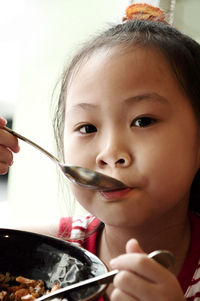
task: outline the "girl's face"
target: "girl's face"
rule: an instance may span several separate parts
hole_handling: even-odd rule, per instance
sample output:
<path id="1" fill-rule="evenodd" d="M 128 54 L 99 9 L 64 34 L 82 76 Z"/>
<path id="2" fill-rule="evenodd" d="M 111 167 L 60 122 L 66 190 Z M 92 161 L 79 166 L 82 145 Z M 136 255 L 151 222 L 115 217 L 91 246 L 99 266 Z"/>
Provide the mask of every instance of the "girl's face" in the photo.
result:
<path id="1" fill-rule="evenodd" d="M 116 178 L 132 188 L 124 191 L 105 193 L 91 191 L 72 184 L 72 188 L 76 198 L 86 209 L 105 223 L 110 225 L 131 226 L 142 224 L 152 219 L 159 218 L 170 212 L 176 213 L 185 210 L 188 200 L 191 183 L 200 165 L 200 145 L 198 125 L 192 108 L 189 101 L 180 87 L 168 63 L 162 54 L 154 49 L 136 47 L 122 51 L 116 48 L 109 51 L 101 50 L 92 55 L 90 59 L 82 65 L 75 75 L 69 86 L 66 107 L 64 138 L 65 158 L 67 164 L 82 166 Z"/>

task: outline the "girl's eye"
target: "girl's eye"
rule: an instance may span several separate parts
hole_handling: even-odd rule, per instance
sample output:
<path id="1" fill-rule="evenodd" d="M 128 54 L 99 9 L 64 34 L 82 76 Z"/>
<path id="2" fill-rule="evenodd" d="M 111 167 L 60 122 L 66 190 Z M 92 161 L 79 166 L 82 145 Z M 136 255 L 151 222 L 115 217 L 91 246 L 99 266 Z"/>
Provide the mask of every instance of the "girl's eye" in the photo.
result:
<path id="1" fill-rule="evenodd" d="M 150 117 L 141 117 L 136 119 L 132 122 L 132 126 L 139 127 L 146 127 L 150 126 L 155 123 L 155 119 L 154 119 Z"/>
<path id="2" fill-rule="evenodd" d="M 94 125 L 90 124 L 85 124 L 87 125 L 80 126 L 78 129 L 78 131 L 82 134 L 89 134 L 95 132 L 97 132 L 97 129 Z"/>

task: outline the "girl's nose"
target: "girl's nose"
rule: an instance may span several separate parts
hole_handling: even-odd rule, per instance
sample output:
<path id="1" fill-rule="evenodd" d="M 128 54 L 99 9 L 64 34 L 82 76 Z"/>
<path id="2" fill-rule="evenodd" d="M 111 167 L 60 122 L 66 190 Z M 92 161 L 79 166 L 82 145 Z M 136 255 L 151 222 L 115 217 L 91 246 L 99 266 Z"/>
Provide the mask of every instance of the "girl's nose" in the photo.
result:
<path id="1" fill-rule="evenodd" d="M 100 153 L 98 155 L 96 159 L 96 164 L 97 162 L 98 167 L 103 168 L 106 166 L 115 167 L 127 167 L 131 164 L 132 160 L 132 159 L 131 155 L 127 152 L 126 151 L 122 151 L 115 149 L 114 150 L 111 146 L 110 148 L 105 149 Z"/>

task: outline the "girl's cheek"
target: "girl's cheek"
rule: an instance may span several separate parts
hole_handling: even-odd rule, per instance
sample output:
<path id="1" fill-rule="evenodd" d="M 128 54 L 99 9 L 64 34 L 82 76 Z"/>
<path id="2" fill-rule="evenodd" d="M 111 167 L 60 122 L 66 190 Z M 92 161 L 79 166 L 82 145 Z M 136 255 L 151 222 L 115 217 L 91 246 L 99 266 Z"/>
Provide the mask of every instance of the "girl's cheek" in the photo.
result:
<path id="1" fill-rule="evenodd" d="M 93 202 L 94 198 L 94 192 L 88 190 L 80 187 L 80 189 L 77 185 L 73 184 L 70 184 L 70 188 L 75 198 L 83 208 L 92 214 L 94 213 L 92 209 L 91 211 L 91 206 Z"/>
<path id="2" fill-rule="evenodd" d="M 79 164 L 78 164 L 80 160 L 81 156 L 81 151 L 77 149 L 79 148 L 74 148 L 71 146 L 67 146 L 69 145 L 65 146 L 64 151 L 64 156 L 66 165 L 67 164 L 76 165 L 81 165 Z"/>

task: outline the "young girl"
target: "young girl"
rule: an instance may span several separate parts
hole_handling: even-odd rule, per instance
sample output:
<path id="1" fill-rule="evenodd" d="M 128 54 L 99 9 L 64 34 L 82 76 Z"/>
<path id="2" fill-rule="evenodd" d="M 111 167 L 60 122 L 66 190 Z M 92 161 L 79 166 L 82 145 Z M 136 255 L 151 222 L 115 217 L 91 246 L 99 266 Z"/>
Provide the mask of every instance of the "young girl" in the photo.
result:
<path id="1" fill-rule="evenodd" d="M 71 188 L 76 198 L 91 214 L 85 217 L 62 218 L 57 232 L 58 236 L 77 242 L 98 256 L 111 269 L 115 268 L 121 270 L 107 290 L 103 300 L 179 301 L 188 300 L 200 300 L 200 270 L 199 266 L 200 250 L 200 219 L 194 211 L 199 212 L 198 176 L 200 164 L 200 126 L 199 122 L 200 98 L 200 46 L 195 41 L 168 25 L 161 10 L 150 6 L 137 4 L 129 6 L 125 22 L 107 30 L 84 46 L 71 63 L 64 76 L 55 122 L 57 137 L 65 163 L 89 168 L 116 178 L 126 184 L 129 188 L 116 191 L 100 192 L 89 190 L 71 183 Z M 3 130 L 4 120 L 0 118 L 0 170 L 3 175 L 12 163 L 13 157 L 12 153 L 20 151 L 16 138 Z M 168 249 L 175 255 L 175 263 L 171 272 L 146 256 L 155 249 Z"/>

